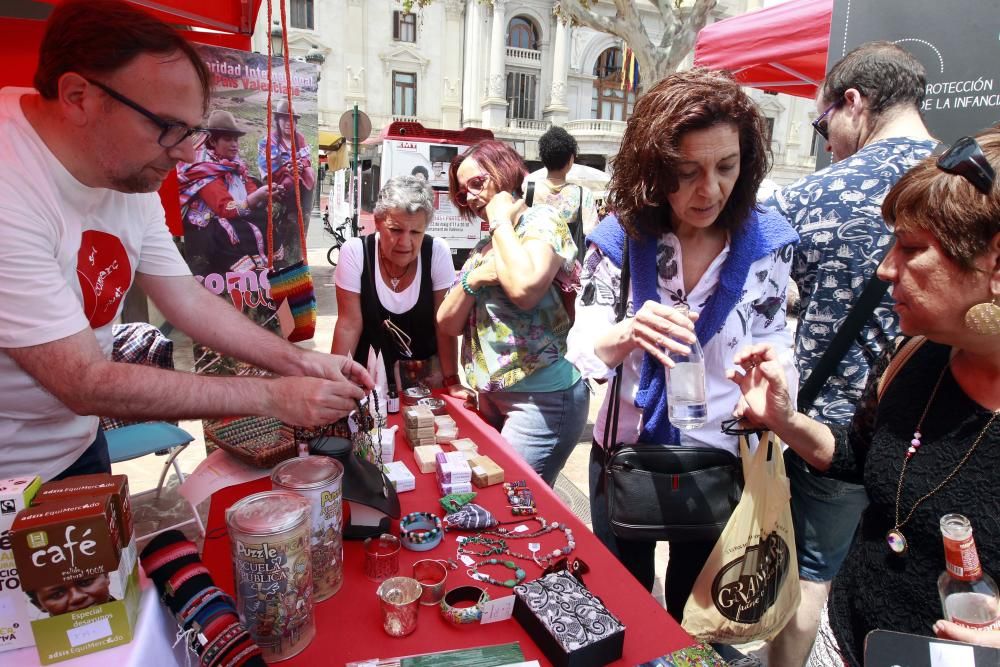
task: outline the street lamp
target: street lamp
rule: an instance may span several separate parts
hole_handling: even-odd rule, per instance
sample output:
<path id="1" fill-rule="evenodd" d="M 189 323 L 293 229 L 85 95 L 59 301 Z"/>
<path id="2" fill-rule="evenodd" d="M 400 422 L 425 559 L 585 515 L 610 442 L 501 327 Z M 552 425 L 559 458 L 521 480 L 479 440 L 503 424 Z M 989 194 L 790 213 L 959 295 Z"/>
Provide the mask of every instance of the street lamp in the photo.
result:
<path id="1" fill-rule="evenodd" d="M 277 57 L 283 57 L 283 32 L 281 28 L 275 25 L 270 32 L 270 38 L 273 55 Z"/>

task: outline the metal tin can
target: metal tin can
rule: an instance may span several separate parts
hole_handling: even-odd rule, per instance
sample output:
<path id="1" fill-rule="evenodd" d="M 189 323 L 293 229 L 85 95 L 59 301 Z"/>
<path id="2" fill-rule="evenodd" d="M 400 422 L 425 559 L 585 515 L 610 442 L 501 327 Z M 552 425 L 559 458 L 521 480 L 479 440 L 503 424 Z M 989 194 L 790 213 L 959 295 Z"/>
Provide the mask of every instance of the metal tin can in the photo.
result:
<path id="1" fill-rule="evenodd" d="M 430 389 L 424 386 L 412 386 L 403 391 L 403 404 L 408 406 L 415 405 L 422 399 L 430 396 L 431 394 Z"/>
<path id="2" fill-rule="evenodd" d="M 310 549 L 311 553 L 314 599 L 317 603 L 327 599 L 340 590 L 343 579 L 342 498 L 343 465 L 337 460 L 326 456 L 306 456 L 286 460 L 275 467 L 271 476 L 272 488 L 291 491 L 304 497 L 310 501 L 312 512 Z"/>
<path id="3" fill-rule="evenodd" d="M 447 414 L 446 404 L 444 400 L 436 397 L 431 396 L 429 397 L 423 398 L 418 401 L 418 405 L 423 405 L 429 408 L 434 415 L 443 415 Z"/>
<path id="4" fill-rule="evenodd" d="M 316 633 L 313 605 L 311 566 L 309 550 L 310 502 L 298 494 L 286 491 L 267 491 L 248 496 L 234 504 L 225 514 L 231 540 L 238 613 L 241 621 L 260 648 L 265 662 L 275 662 L 292 657 L 306 648 Z"/>

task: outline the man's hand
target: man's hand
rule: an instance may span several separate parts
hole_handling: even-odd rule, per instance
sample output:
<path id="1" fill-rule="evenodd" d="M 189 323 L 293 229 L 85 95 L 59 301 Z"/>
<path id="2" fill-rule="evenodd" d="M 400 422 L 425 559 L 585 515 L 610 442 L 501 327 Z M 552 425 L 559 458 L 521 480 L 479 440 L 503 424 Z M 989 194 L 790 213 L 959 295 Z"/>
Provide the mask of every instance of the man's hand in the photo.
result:
<path id="1" fill-rule="evenodd" d="M 365 368 L 349 357 L 312 351 L 304 351 L 301 364 L 301 375 L 326 379 L 336 384 L 346 386 L 345 391 L 352 387 L 361 391 L 355 398 L 361 398 L 371 392 L 374 385 L 373 380 Z"/>
<path id="2" fill-rule="evenodd" d="M 940 638 L 996 648 L 1000 648 L 1000 631 L 986 631 L 967 628 L 946 620 L 939 620 L 934 624 L 933 629 L 936 635 Z"/>
<path id="3" fill-rule="evenodd" d="M 344 417 L 357 408 L 356 402 L 365 396 L 365 391 L 355 384 L 345 381 L 338 382 L 311 377 L 283 377 L 271 381 L 270 402 L 268 413 L 289 424 L 305 427 L 316 427 L 328 425 Z"/>

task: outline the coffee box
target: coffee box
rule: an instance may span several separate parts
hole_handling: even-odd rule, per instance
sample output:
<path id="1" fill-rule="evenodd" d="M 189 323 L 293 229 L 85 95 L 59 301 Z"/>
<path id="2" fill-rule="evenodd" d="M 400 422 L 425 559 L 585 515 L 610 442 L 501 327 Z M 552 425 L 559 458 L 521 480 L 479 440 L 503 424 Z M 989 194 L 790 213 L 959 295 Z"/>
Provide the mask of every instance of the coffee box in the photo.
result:
<path id="1" fill-rule="evenodd" d="M 132 550 L 128 555 L 131 559 L 137 556 L 134 537 L 132 512 L 129 499 L 128 479 L 126 475 L 112 475 L 104 473 L 75 476 L 64 480 L 47 482 L 42 485 L 33 501 L 33 505 L 39 505 L 43 503 L 73 498 L 92 497 L 111 495 L 118 524 L 121 551 Z"/>
<path id="2" fill-rule="evenodd" d="M 17 513 L 29 506 L 42 481 L 38 477 L 27 476 L 0 481 L 0 651 L 4 651 L 33 645 L 34 641 L 30 625 L 28 603 L 22 590 L 11 546 L 10 528 Z"/>
<path id="3" fill-rule="evenodd" d="M 11 531 L 14 556 L 24 590 L 34 590 L 115 571 L 120 566 L 122 549 L 112 494 L 101 496 L 53 501 L 20 511 L 15 519 Z"/>
<path id="4" fill-rule="evenodd" d="M 40 606 L 32 605 L 32 612 L 35 618 L 30 622 L 41 664 L 46 665 L 81 656 L 130 642 L 133 638 L 137 623 L 141 596 L 137 559 L 123 559 L 116 571 L 102 576 L 107 577 L 107 586 L 101 590 L 107 600 L 81 609 L 68 610 L 63 613 L 49 613 Z"/>

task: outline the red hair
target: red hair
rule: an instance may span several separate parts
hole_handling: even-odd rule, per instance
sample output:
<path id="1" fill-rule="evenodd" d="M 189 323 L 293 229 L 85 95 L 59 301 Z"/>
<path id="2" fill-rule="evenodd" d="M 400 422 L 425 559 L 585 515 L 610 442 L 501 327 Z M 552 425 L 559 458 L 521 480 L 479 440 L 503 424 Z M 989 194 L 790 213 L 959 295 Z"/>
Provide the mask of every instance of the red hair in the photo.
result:
<path id="1" fill-rule="evenodd" d="M 449 168 L 449 197 L 452 203 L 464 218 L 475 218 L 475 215 L 466 203 L 459 202 L 457 195 L 461 189 L 458 179 L 457 172 L 462 162 L 469 158 L 474 159 L 484 171 L 488 173 L 498 192 L 502 191 L 511 192 L 516 198 L 521 196 L 521 186 L 527 174 L 525 163 L 519 154 L 506 143 L 496 140 L 483 140 L 473 145 L 460 155 L 453 159 Z"/>

